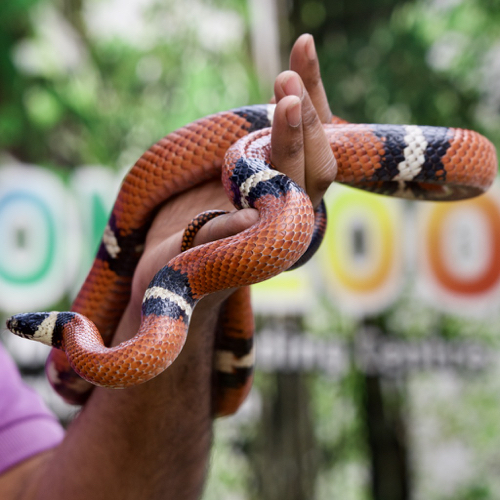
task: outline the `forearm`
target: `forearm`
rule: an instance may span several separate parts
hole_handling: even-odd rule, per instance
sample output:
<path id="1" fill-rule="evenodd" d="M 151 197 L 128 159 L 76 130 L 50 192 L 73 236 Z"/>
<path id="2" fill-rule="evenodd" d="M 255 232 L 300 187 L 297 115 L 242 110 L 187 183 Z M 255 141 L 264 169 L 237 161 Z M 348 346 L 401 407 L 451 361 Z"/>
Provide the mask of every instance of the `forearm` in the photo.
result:
<path id="1" fill-rule="evenodd" d="M 14 488 L 7 496 L 2 496 L 2 478 L 0 478 L 0 494 L 1 498 L 44 499 L 106 499 L 113 498 L 194 500 L 200 496 L 207 468 L 212 432 L 211 388 L 214 332 L 221 304 L 226 295 L 219 293 L 200 301 L 193 314 L 186 343 L 179 356 L 165 372 L 143 385 L 122 390 L 96 388 L 80 414 L 71 425 L 63 442 L 51 452 L 20 465 L 9 477 L 4 476 L 3 483 Z M 191 191 L 189 196 L 179 197 L 165 206 L 155 220 L 148 236 L 145 251 L 134 275 L 131 300 L 125 311 L 113 341 L 117 344 L 134 336 L 139 328 L 141 306 L 144 290 L 158 268 L 178 252 L 182 231 L 189 219 L 204 209 L 208 203 L 221 208 L 227 206 L 227 198 L 214 196 L 214 189 L 221 189 L 216 182 Z"/>
<path id="2" fill-rule="evenodd" d="M 146 384 L 125 390 L 96 389 L 80 415 L 70 427 L 66 438 L 47 460 L 25 497 L 36 499 L 84 499 L 137 498 L 189 500 L 199 498 L 206 474 L 212 433 L 211 404 L 211 371 L 213 332 L 217 318 L 217 308 L 210 309 L 210 304 L 201 304 L 197 314 L 193 315 L 192 324 L 184 350 L 174 364 L 162 374 Z"/>

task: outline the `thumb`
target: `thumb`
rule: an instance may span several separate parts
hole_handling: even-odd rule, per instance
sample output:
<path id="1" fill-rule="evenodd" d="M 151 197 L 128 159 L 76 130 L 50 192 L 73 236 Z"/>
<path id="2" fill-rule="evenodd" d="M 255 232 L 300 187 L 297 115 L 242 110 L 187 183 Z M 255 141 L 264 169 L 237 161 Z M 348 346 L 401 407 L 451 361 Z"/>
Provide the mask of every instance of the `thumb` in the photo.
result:
<path id="1" fill-rule="evenodd" d="M 211 220 L 201 227 L 194 239 L 192 247 L 213 241 L 235 235 L 247 229 L 257 222 L 259 218 L 257 210 L 248 208 L 227 213 Z"/>

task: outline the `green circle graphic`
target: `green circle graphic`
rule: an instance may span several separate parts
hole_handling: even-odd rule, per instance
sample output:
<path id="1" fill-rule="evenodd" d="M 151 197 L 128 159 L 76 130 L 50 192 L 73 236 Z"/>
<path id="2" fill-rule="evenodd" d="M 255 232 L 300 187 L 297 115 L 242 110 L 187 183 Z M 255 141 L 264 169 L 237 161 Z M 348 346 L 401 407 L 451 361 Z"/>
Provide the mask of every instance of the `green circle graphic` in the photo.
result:
<path id="1" fill-rule="evenodd" d="M 55 226 L 49 210 L 40 198 L 33 197 L 31 193 L 19 191 L 7 194 L 4 198 L 0 200 L 0 213 L 9 203 L 21 201 L 24 203 L 29 203 L 42 213 L 45 220 L 48 233 L 48 250 L 41 266 L 29 275 L 23 276 L 13 273 L 7 268 L 0 257 L 0 278 L 8 282 L 16 284 L 25 285 L 32 284 L 38 281 L 45 275 L 52 265 L 54 258 L 55 236 Z"/>

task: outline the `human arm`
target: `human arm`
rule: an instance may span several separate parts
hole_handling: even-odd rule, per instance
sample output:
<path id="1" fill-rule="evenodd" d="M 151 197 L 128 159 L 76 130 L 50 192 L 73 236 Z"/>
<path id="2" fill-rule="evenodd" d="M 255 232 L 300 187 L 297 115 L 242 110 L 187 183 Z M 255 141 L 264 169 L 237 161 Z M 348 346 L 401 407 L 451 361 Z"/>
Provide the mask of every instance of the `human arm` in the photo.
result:
<path id="1" fill-rule="evenodd" d="M 213 336 L 220 307 L 228 293 L 224 292 L 203 299 L 196 308 L 192 318 L 186 345 L 175 363 L 161 375 L 145 384 L 121 391 L 96 388 L 80 414 L 71 425 L 63 442 L 51 451 L 38 455 L 7 472 L 0 480 L 0 498 L 46 499 L 172 498 L 178 500 L 198 498 L 202 489 L 206 473 L 211 440 L 211 383 Z M 324 93 L 319 92 L 320 81 L 317 60 L 309 57 L 311 38 L 301 36 L 292 52 L 292 68 L 301 74 L 314 101 L 314 106 L 296 73 L 285 72 L 277 78 L 275 90 L 277 105 L 273 128 L 272 161 L 282 171 L 295 179 L 306 188 L 316 206 L 335 174 L 335 163 L 315 110 L 326 116 L 328 107 Z M 148 234 L 144 254 L 135 272 L 131 299 L 116 333 L 116 343 L 129 338 L 136 332 L 140 319 L 140 306 L 144 291 L 155 272 L 179 252 L 182 231 L 192 217 L 208 208 L 232 209 L 218 182 L 212 182 L 192 190 L 168 202 L 158 214 Z M 248 209 L 215 219 L 198 232 L 195 245 L 242 231 L 257 219 L 256 211 Z"/>

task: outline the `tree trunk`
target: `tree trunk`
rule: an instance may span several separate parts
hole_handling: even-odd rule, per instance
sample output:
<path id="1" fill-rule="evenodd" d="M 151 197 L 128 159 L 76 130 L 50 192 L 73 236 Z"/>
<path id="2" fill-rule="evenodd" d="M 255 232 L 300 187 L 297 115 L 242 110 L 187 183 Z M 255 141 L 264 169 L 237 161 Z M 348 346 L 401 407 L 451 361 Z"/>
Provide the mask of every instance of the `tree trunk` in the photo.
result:
<path id="1" fill-rule="evenodd" d="M 319 465 L 318 452 L 314 435 L 314 427 L 310 409 L 310 398 L 305 374 L 297 371 L 281 371 L 269 375 L 270 379 L 263 392 L 263 411 L 256 438 L 250 449 L 250 458 L 256 481 L 256 497 L 260 500 L 312 500 L 314 496 L 316 478 Z M 299 334 L 302 328 L 301 318 L 286 318 L 285 326 L 288 333 Z"/>

